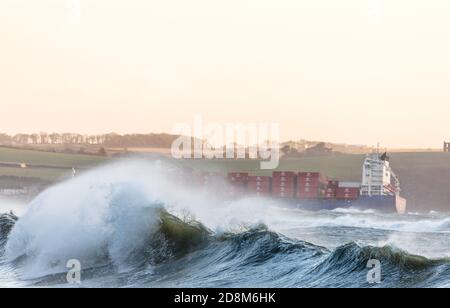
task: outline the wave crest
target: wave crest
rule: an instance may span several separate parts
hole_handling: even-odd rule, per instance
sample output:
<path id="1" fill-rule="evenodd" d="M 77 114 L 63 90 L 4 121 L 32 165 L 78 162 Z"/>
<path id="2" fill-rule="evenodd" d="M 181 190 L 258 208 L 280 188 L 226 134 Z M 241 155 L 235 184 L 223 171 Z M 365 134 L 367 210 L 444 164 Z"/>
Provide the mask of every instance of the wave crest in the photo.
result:
<path id="1" fill-rule="evenodd" d="M 3 249 L 5 243 L 11 231 L 15 224 L 18 219 L 18 217 L 12 213 L 8 213 L 4 214 L 0 214 L 0 250 L 1 254 L 3 253 L 2 249 Z"/>
<path id="2" fill-rule="evenodd" d="M 446 259 L 436 260 L 430 260 L 425 257 L 411 254 L 407 252 L 392 246 L 386 246 L 380 247 L 368 246 L 360 247 L 357 243 L 353 242 L 337 248 L 329 257 L 326 261 L 335 266 L 339 266 L 339 265 L 352 263 L 357 266 L 361 266 L 365 267 L 368 261 L 372 259 L 376 259 L 386 264 L 392 265 L 396 267 L 408 270 L 421 270 L 437 265 L 435 264 L 446 262 Z"/>

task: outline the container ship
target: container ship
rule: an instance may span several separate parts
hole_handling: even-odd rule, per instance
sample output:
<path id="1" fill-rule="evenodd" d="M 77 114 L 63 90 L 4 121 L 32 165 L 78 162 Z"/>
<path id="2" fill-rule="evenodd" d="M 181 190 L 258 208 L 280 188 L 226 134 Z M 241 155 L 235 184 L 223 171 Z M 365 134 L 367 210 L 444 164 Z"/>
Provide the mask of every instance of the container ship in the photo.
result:
<path id="1" fill-rule="evenodd" d="M 248 195 L 280 199 L 286 206 L 310 210 L 331 210 L 339 208 L 353 208 L 363 210 L 373 210 L 378 212 L 406 214 L 406 200 L 400 196 L 400 181 L 391 168 L 387 152 L 381 155 L 377 152 L 366 155 L 362 169 L 362 182 L 348 182 L 333 180 L 318 172 L 303 172 L 281 171 L 273 172 L 272 176 L 253 176 L 248 173 L 238 172 L 232 172 L 227 175 L 228 188 L 227 195 L 232 198 Z M 203 185 L 211 184 L 211 178 L 217 176 L 212 174 L 203 174 Z"/>

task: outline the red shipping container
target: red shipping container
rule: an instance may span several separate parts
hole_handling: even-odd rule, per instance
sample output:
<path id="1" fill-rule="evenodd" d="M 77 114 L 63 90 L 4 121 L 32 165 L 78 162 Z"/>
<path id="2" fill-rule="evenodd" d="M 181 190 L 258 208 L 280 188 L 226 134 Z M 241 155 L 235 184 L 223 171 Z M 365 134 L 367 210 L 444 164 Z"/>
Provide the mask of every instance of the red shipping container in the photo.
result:
<path id="1" fill-rule="evenodd" d="M 275 192 L 284 191 L 292 192 L 290 191 L 294 192 L 295 191 L 294 187 L 283 187 L 275 186 L 273 188 L 272 186 L 272 190 Z"/>
<path id="2" fill-rule="evenodd" d="M 278 171 L 274 172 L 273 173 L 273 178 L 282 178 L 280 177 L 289 178 L 294 178 L 296 176 L 295 172 Z"/>
<path id="3" fill-rule="evenodd" d="M 328 183 L 328 187 L 331 188 L 335 188 L 339 187 L 339 181 L 333 180 L 329 180 Z"/>
<path id="4" fill-rule="evenodd" d="M 294 194 L 295 195 L 293 191 L 287 191 L 289 192 L 281 191 L 273 191 L 272 195 L 273 197 L 284 198 L 294 198 Z"/>
<path id="5" fill-rule="evenodd" d="M 293 182 L 295 180 L 295 176 L 293 175 L 291 176 L 275 176 L 271 179 L 273 179 L 273 181 L 284 182 Z"/>
<path id="6" fill-rule="evenodd" d="M 292 187 L 293 190 L 294 188 L 294 182 L 289 181 L 287 182 L 279 182 L 274 180 L 272 184 L 273 187 Z"/>
<path id="7" fill-rule="evenodd" d="M 336 192 L 339 193 L 348 193 L 359 194 L 360 189 L 355 187 L 340 187 L 336 189 Z"/>
<path id="8" fill-rule="evenodd" d="M 248 187 L 249 191 L 253 190 L 254 191 L 259 191 L 263 190 L 266 191 L 270 191 L 271 186 L 270 183 L 248 183 Z"/>
<path id="9" fill-rule="evenodd" d="M 334 199 L 336 198 L 336 194 L 334 194 L 326 193 L 326 194 L 322 196 L 322 198 L 327 199 Z"/>
<path id="10" fill-rule="evenodd" d="M 272 179 L 271 177 L 267 176 L 249 176 L 248 178 L 248 182 L 261 183 L 271 183 Z"/>
<path id="11" fill-rule="evenodd" d="M 248 188 L 249 191 L 252 192 L 263 192 L 270 193 L 270 187 L 269 185 L 263 186 L 253 185 L 249 185 Z"/>
<path id="12" fill-rule="evenodd" d="M 275 197 L 289 198 L 293 199 L 295 198 L 295 194 L 292 192 L 275 192 L 277 193 L 272 193 L 271 197 L 277 198 Z"/>
<path id="13" fill-rule="evenodd" d="M 272 182 L 272 186 L 275 187 L 292 187 L 294 190 L 295 186 L 293 181 L 284 182 L 280 182 L 275 180 Z"/>
<path id="14" fill-rule="evenodd" d="M 269 187 L 271 186 L 270 184 L 272 183 L 268 182 L 248 182 L 248 187 Z"/>
<path id="15" fill-rule="evenodd" d="M 299 186 L 327 186 L 328 184 L 328 179 L 320 174 L 321 173 L 310 173 L 300 172 L 298 176 L 298 182 Z"/>
<path id="16" fill-rule="evenodd" d="M 318 198 L 318 194 L 316 190 L 315 192 L 299 192 L 297 193 L 297 197 L 301 199 L 316 199 Z"/>
<path id="17" fill-rule="evenodd" d="M 322 185 L 314 183 L 307 183 L 301 184 L 303 183 L 298 183 L 297 187 L 297 191 L 303 193 L 315 192 L 317 194 L 323 191 L 324 194 L 325 192 L 325 187 Z"/>
<path id="18" fill-rule="evenodd" d="M 319 191 L 320 190 L 316 187 L 299 187 L 297 191 L 300 193 L 309 193 L 313 192 L 317 194 Z"/>
<path id="19" fill-rule="evenodd" d="M 336 199 L 343 200 L 353 200 L 358 199 L 360 191 L 360 189 L 359 188 L 351 187 L 340 187 L 336 189 Z"/>
<path id="20" fill-rule="evenodd" d="M 269 177 L 249 177 L 248 186 L 248 192 L 251 194 L 262 195 L 266 196 L 270 195 L 271 191 L 270 189 L 271 187 L 271 178 Z"/>
<path id="21" fill-rule="evenodd" d="M 293 182 L 295 179 L 295 177 L 287 177 L 281 176 L 283 177 L 273 177 L 272 179 L 273 181 L 284 182 Z"/>
<path id="22" fill-rule="evenodd" d="M 297 186 L 300 187 L 316 187 L 314 188 L 324 187 L 324 186 L 317 182 L 298 182 Z"/>
<path id="23" fill-rule="evenodd" d="M 233 172 L 228 174 L 228 179 L 233 182 L 238 181 L 244 181 L 244 182 L 248 180 L 249 174 L 247 173 L 235 172 Z"/>
<path id="24" fill-rule="evenodd" d="M 298 181 L 304 183 L 309 183 L 314 182 L 318 183 L 319 182 L 319 178 L 303 177 L 298 177 Z"/>
<path id="25" fill-rule="evenodd" d="M 316 172 L 299 172 L 298 175 L 300 177 L 309 177 L 311 178 L 316 177 L 316 178 L 320 177 L 320 173 Z"/>
<path id="26" fill-rule="evenodd" d="M 290 187 L 272 187 L 272 190 L 274 193 L 279 192 L 295 192 L 295 189 Z"/>
<path id="27" fill-rule="evenodd" d="M 272 179 L 274 180 L 272 181 L 277 182 L 294 182 L 295 178 L 293 177 L 276 177 Z"/>
<path id="28" fill-rule="evenodd" d="M 328 187 L 329 188 L 324 189 L 325 193 L 336 194 L 336 188 L 332 188 Z"/>

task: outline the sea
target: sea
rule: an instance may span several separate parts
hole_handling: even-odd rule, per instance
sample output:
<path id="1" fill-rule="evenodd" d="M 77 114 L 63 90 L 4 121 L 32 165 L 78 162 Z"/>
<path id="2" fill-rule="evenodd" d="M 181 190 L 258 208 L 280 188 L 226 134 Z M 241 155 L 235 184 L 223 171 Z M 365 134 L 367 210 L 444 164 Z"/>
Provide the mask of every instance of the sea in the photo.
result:
<path id="1" fill-rule="evenodd" d="M 405 215 L 385 214 L 372 210 L 345 209 L 309 211 L 291 207 L 279 200 L 250 197 L 227 199 L 217 192 L 222 186 L 197 187 L 178 179 L 179 167 L 166 162 L 138 160 L 128 160 L 106 165 L 65 180 L 45 190 L 30 202 L 23 203 L 4 198 L 0 199 L 0 287 L 111 288 L 333 288 L 450 288 L 450 214 L 429 210 L 423 213 L 410 212 Z"/>

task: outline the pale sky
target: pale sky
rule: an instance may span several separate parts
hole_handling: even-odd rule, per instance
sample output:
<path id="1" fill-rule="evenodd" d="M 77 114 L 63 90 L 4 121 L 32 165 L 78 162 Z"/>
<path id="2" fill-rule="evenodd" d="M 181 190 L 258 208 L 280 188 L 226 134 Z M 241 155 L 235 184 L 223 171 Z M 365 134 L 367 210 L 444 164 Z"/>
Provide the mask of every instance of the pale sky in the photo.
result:
<path id="1" fill-rule="evenodd" d="M 450 1 L 446 0 L 208 0 L 0 0 L 0 132 L 12 133 L 44 131 L 94 133 L 170 132 L 173 126 L 180 122 L 192 122 L 195 115 L 200 114 L 208 122 L 279 122 L 282 139 L 307 139 L 372 145 L 379 141 L 387 147 L 440 147 L 443 139 L 450 139 Z"/>

